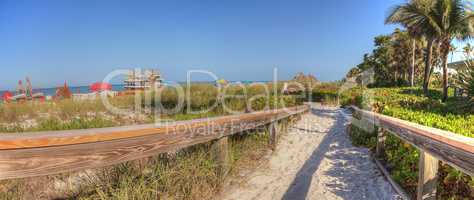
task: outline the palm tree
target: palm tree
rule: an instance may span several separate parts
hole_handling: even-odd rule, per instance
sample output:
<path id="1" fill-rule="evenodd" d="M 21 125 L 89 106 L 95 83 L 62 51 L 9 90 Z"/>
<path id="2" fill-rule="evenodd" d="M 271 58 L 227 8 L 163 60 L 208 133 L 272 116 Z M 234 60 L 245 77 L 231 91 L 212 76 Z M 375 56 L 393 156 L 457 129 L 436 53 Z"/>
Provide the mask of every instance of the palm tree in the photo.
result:
<path id="1" fill-rule="evenodd" d="M 394 9 L 384 23 L 389 24 L 398 23 L 404 26 L 408 31 L 408 33 L 411 38 L 412 47 L 411 48 L 411 56 L 410 75 L 409 79 L 410 83 L 410 86 L 413 87 L 414 85 L 414 79 L 416 56 L 416 44 L 421 35 L 418 28 L 416 27 L 408 27 L 408 25 L 399 20 L 401 14 L 398 7 Z"/>
<path id="2" fill-rule="evenodd" d="M 410 76 L 410 86 L 413 87 L 414 85 L 415 70 L 416 60 L 416 54 L 417 44 L 417 40 L 419 40 L 421 34 L 419 33 L 417 29 L 413 28 L 408 28 L 408 32 L 411 38 L 412 45 L 411 49 L 412 53 L 411 51 L 412 58 L 411 56 Z"/>
<path id="3" fill-rule="evenodd" d="M 386 19 L 385 23 L 390 24 L 399 24 L 405 27 L 409 32 L 414 41 L 412 41 L 412 59 L 411 70 L 414 74 L 415 63 L 416 43 L 416 39 L 423 37 L 427 40 L 426 56 L 423 83 L 423 89 L 426 95 L 428 93 L 429 81 L 432 61 L 433 51 L 433 46 L 436 41 L 435 35 L 435 31 L 430 24 L 430 18 L 429 14 L 434 3 L 434 0 L 411 0 L 407 3 L 395 6 L 389 13 L 388 17 Z M 414 77 L 413 73 L 410 77 Z"/>
<path id="4" fill-rule="evenodd" d="M 423 31 L 423 35 L 428 39 L 428 45 L 427 49 L 428 53 L 426 61 L 424 86 L 425 94 L 428 88 L 429 71 L 432 57 L 433 45 L 435 41 L 440 45 L 443 71 L 443 101 L 447 101 L 448 91 L 448 70 L 447 72 L 448 57 L 451 47 L 452 40 L 456 38 L 461 39 L 466 39 L 473 36 L 473 30 L 474 14 L 467 12 L 465 5 L 461 0 L 411 0 L 411 2 L 395 7 L 389 16 L 386 21 L 390 23 L 399 23 L 409 28 L 416 28 Z"/>
<path id="5" fill-rule="evenodd" d="M 412 39 L 407 31 L 403 31 L 397 28 L 391 35 L 391 41 L 388 47 L 391 56 L 389 58 L 389 69 L 395 73 L 393 80 L 395 85 L 404 84 L 407 79 L 407 75 L 411 76 L 411 72 L 415 72 L 414 65 L 412 65 L 413 69 L 407 70 L 407 66 L 411 65 L 413 63 L 409 63 L 409 57 L 414 56 L 409 51 L 412 47 L 412 42 L 411 44 Z M 407 82 L 411 82 L 412 77 L 409 77 Z"/>
<path id="6" fill-rule="evenodd" d="M 443 72 L 443 101 L 446 101 L 448 97 L 448 56 L 452 47 L 451 42 L 456 38 L 463 40 L 474 36 L 474 33 L 472 29 L 472 25 L 474 21 L 474 14 L 469 14 L 466 9 L 464 3 L 460 0 L 438 0 L 433 6 L 428 19 L 433 30 L 435 30 L 435 35 L 440 43 Z"/>

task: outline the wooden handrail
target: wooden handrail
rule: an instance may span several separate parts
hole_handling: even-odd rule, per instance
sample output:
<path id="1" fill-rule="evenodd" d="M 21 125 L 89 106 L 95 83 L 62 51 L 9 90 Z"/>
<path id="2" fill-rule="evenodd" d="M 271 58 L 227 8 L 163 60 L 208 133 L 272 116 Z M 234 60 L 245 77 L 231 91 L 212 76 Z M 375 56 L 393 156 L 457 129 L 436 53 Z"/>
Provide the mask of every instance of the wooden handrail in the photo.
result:
<path id="1" fill-rule="evenodd" d="M 284 109 L 263 111 L 251 113 L 193 120 L 157 125 L 153 124 L 117 127 L 77 130 L 22 133 L 6 133 L 0 135 L 0 179 L 6 179 L 39 176 L 92 168 L 107 166 L 171 151 L 193 145 L 203 143 L 272 123 L 278 120 L 305 112 L 309 109 L 308 105 Z"/>
<path id="2" fill-rule="evenodd" d="M 352 105 L 352 109 L 361 120 L 370 124 L 378 126 L 379 130 L 377 142 L 377 156 L 383 156 L 384 152 L 384 136 L 383 132 L 386 131 L 396 136 L 402 140 L 411 144 L 420 150 L 419 181 L 417 199 L 434 199 L 436 195 L 436 176 L 438 168 L 438 161 L 440 160 L 469 175 L 474 177 L 474 138 L 464 136 L 447 131 L 425 126 L 380 114 L 360 109 Z M 352 123 L 356 125 L 357 123 Z"/>
<path id="3" fill-rule="evenodd" d="M 474 138 L 464 136 L 450 132 L 430 127 L 425 126 L 399 119 L 380 114 L 373 112 L 362 110 L 356 107 L 352 107 L 355 111 L 360 113 L 367 120 L 371 120 L 376 125 L 391 133 L 421 150 L 428 152 L 437 158 L 472 176 L 474 175 Z"/>

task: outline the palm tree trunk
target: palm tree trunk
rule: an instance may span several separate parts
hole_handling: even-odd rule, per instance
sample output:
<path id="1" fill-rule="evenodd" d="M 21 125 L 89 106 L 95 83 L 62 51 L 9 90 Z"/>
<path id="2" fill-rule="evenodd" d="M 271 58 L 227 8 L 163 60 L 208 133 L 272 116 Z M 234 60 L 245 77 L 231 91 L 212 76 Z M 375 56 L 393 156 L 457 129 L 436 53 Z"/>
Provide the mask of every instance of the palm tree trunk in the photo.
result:
<path id="1" fill-rule="evenodd" d="M 433 44 L 435 42 L 431 39 L 429 39 L 427 49 L 428 52 L 427 57 L 425 61 L 424 77 L 423 84 L 423 90 L 425 95 L 428 95 L 429 83 L 431 67 L 433 50 Z"/>
<path id="2" fill-rule="evenodd" d="M 415 39 L 411 39 L 413 40 L 412 43 L 412 56 L 410 72 L 409 71 L 410 75 L 409 77 L 410 81 L 410 86 L 413 87 L 414 85 L 415 66 L 416 52 L 416 41 Z"/>
<path id="3" fill-rule="evenodd" d="M 443 44 L 443 48 L 447 48 L 448 49 L 444 49 L 443 54 L 443 91 L 443 97 L 442 101 L 445 103 L 448 97 L 448 64 L 449 46 L 450 46 L 449 43 L 444 45 Z"/>
<path id="4" fill-rule="evenodd" d="M 395 68 L 394 73 L 393 85 L 398 86 L 397 84 L 398 76 L 398 69 L 396 69 Z"/>

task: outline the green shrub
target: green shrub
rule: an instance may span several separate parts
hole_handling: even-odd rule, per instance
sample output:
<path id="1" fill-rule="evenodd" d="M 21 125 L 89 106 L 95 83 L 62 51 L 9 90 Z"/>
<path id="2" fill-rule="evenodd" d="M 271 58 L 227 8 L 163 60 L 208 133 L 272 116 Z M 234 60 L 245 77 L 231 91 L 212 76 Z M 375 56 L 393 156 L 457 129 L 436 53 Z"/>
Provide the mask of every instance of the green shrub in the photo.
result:
<path id="1" fill-rule="evenodd" d="M 352 94 L 353 99 L 351 104 L 361 107 L 368 107 L 376 111 L 386 115 L 420 124 L 445 130 L 470 137 L 474 137 L 474 110 L 472 106 L 474 102 L 467 100 L 460 100 L 452 98 L 446 103 L 442 103 L 440 100 L 442 96 L 440 90 L 430 90 L 428 97 L 425 97 L 421 89 L 413 88 L 375 88 L 369 90 L 368 94 L 373 94 L 373 102 L 369 103 L 363 101 L 363 96 L 360 90 L 357 95 Z M 392 135 L 388 135 L 385 145 L 386 156 L 385 157 L 386 166 L 394 179 L 408 192 L 414 197 L 416 190 L 419 156 L 419 151 L 415 148 Z M 439 177 L 438 196 L 442 199 L 474 199 L 474 183 L 473 178 L 443 163 L 440 168 Z M 351 127 L 351 138 L 354 144 L 365 146 L 373 150 L 375 134 L 371 133 L 363 133 L 363 130 L 357 128 Z"/>
<path id="2" fill-rule="evenodd" d="M 370 133 L 354 125 L 350 125 L 349 130 L 349 135 L 354 146 L 361 146 L 366 147 L 372 150 L 375 149 L 377 141 L 377 134 L 376 132 L 372 132 Z"/>
<path id="3" fill-rule="evenodd" d="M 419 151 L 414 147 L 407 143 L 392 135 L 388 134 L 386 139 L 385 146 L 386 159 L 387 165 L 395 181 L 402 185 L 408 193 L 413 195 L 416 194 L 416 188 L 417 184 L 419 156 Z"/>

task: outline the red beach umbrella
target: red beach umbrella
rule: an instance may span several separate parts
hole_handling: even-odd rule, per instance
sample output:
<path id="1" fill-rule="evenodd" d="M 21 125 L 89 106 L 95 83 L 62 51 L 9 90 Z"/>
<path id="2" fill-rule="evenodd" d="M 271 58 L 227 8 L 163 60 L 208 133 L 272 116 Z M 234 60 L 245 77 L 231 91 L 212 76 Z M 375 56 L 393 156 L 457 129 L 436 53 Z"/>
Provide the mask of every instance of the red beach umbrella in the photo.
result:
<path id="1" fill-rule="evenodd" d="M 111 90 L 112 89 L 112 85 L 108 83 L 97 82 L 90 85 L 90 90 L 93 92 L 98 92 L 107 90 Z"/>
<path id="2" fill-rule="evenodd" d="M 7 102 L 11 100 L 10 99 L 13 97 L 13 93 L 12 93 L 8 91 L 7 91 L 3 93 L 2 96 L 3 101 Z"/>

